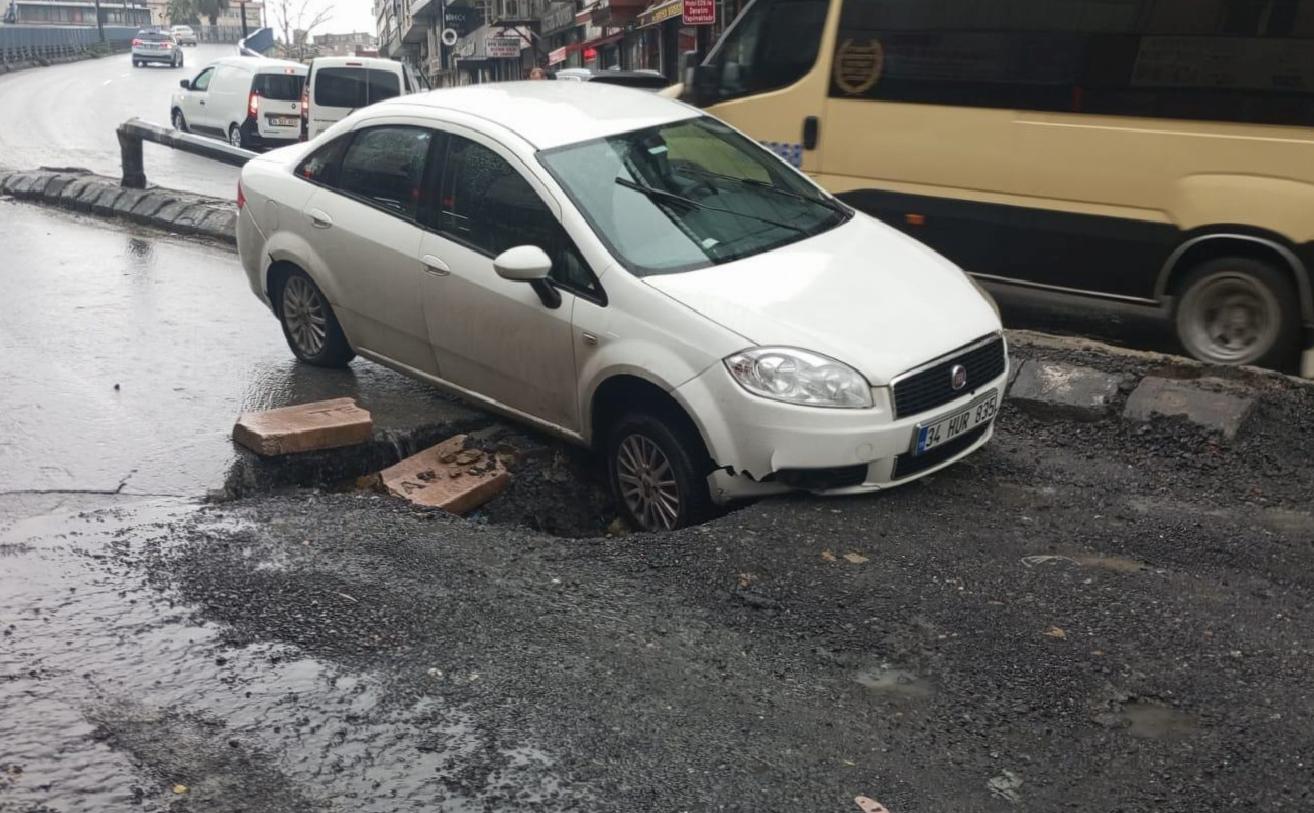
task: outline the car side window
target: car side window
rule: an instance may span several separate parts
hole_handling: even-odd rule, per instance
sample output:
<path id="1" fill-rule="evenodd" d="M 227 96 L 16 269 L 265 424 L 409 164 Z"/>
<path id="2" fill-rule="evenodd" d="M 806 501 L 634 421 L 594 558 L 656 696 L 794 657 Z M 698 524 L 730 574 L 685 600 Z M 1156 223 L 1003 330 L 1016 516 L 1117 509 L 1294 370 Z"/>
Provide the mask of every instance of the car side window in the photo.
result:
<path id="1" fill-rule="evenodd" d="M 214 73 L 214 67 L 208 67 L 195 77 L 192 84 L 192 89 L 199 91 L 206 91 Z"/>
<path id="2" fill-rule="evenodd" d="M 297 166 L 296 175 L 310 181 L 329 186 L 337 186 L 341 157 L 350 139 L 350 136 L 340 136 L 328 144 L 314 151 Z"/>
<path id="3" fill-rule="evenodd" d="M 432 132 L 426 128 L 398 125 L 384 125 L 357 131 L 343 157 L 336 185 L 342 191 L 408 218 L 414 218 Z"/>
<path id="4" fill-rule="evenodd" d="M 527 181 L 513 166 L 492 150 L 466 138 L 451 135 L 433 225 L 441 232 L 493 257 L 512 247 L 529 244 L 543 249 L 553 261 L 551 279 L 569 289 L 597 297 L 601 292 L 598 283 L 561 224 Z"/>

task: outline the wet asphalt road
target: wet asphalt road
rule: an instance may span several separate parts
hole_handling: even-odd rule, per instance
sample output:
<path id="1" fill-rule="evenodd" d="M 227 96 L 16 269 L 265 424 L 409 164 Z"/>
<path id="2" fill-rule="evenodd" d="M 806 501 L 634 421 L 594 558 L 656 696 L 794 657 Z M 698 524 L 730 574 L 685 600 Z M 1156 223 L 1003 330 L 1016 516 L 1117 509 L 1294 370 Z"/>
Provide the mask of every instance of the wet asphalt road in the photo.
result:
<path id="1" fill-rule="evenodd" d="M 183 49 L 187 63 L 180 70 L 157 64 L 135 69 L 128 54 L 117 54 L 102 58 L 26 70 L 0 77 L 0 165 L 23 170 L 44 166 L 85 168 L 115 178 L 121 173 L 120 152 L 114 129 L 126 119 L 135 116 L 168 126 L 170 119 L 170 100 L 181 78 L 190 78 L 215 59 L 236 54 L 234 45 L 205 44 Z M 143 158 L 149 183 L 232 200 L 239 169 L 148 143 Z"/>
<path id="2" fill-rule="evenodd" d="M 1303 426 L 1314 392 L 1271 395 L 1245 437 L 1232 445 L 1173 424 L 1069 423 L 1004 410 L 996 442 L 962 465 L 921 483 L 871 498 L 770 500 L 677 535 L 575 541 L 425 513 L 367 494 L 297 494 L 203 507 L 171 500 L 47 495 L 0 498 L 0 506 L 29 515 L 0 533 L 0 646 L 6 661 L 0 676 L 0 810 L 393 811 L 855 811 L 854 795 L 872 796 L 894 812 L 1306 810 L 1314 803 L 1314 707 L 1308 675 L 1314 663 L 1314 516 L 1309 513 L 1314 436 Z"/>
<path id="3" fill-rule="evenodd" d="M 0 410 L 8 425 L 0 440 L 0 491 L 69 491 L 197 497 L 223 485 L 237 457 L 229 435 L 240 412 L 351 395 L 372 411 L 381 429 L 411 426 L 423 420 L 461 419 L 475 414 L 377 365 L 356 365 L 346 372 L 311 369 L 295 363 L 276 320 L 251 292 L 236 256 L 228 249 L 0 199 L 0 221 L 6 225 L 0 269 L 0 374 Z"/>
<path id="4" fill-rule="evenodd" d="M 900 813 L 1068 809 L 1090 811 L 1309 810 L 1314 803 L 1314 640 L 1313 389 L 1272 383 L 1250 428 L 1232 444 L 1174 424 L 1077 423 L 1004 410 L 994 444 L 950 472 L 884 495 L 844 500 L 791 499 L 762 502 L 695 529 L 663 537 L 560 539 L 482 515 L 466 521 L 414 511 L 373 494 L 301 491 L 205 506 L 197 499 L 238 460 L 226 432 L 243 408 L 354 393 L 395 426 L 437 413 L 467 420 L 472 413 L 367 362 L 335 375 L 293 365 L 274 321 L 250 294 L 234 256 L 212 247 L 0 201 L 7 232 L 0 284 L 4 432 L 0 448 L 0 811 L 682 811 L 852 811 L 861 793 Z M 1145 374 L 1147 362 L 1074 352 L 1075 362 Z M 553 512 L 553 483 L 532 492 Z M 579 498 L 563 483 L 558 500 Z"/>

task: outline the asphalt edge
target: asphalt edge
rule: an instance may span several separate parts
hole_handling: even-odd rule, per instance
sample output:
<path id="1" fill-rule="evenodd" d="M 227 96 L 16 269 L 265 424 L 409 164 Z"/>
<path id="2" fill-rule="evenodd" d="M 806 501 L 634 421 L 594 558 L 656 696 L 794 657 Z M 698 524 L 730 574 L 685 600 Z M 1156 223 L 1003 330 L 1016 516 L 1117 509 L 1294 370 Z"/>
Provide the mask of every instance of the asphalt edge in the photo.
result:
<path id="1" fill-rule="evenodd" d="M 36 171 L 15 171 L 0 169 L 0 195 L 54 206 L 72 211 L 119 219 L 183 235 L 205 237 L 235 246 L 236 206 L 232 201 L 154 186 L 143 189 L 124 188 L 119 181 L 79 168 L 43 168 Z"/>

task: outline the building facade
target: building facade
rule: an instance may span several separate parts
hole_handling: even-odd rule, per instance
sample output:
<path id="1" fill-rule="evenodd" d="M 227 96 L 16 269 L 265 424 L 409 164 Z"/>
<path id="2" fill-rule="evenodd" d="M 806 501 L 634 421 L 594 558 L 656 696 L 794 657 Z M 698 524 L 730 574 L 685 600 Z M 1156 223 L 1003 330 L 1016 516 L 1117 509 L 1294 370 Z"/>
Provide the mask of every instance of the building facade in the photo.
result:
<path id="1" fill-rule="evenodd" d="M 76 0 L 12 0 L 5 13 L 6 21 L 21 24 L 85 26 L 93 26 L 97 24 L 95 3 L 90 0 L 83 2 Z M 106 0 L 100 3 L 101 19 L 105 26 L 147 26 L 152 24 L 151 11 L 145 2 L 117 2 Z"/>
<path id="2" fill-rule="evenodd" d="M 534 66 L 555 70 L 570 67 L 658 71 L 674 83 L 692 51 L 709 47 L 749 0 L 689 0 L 691 23 L 686 21 L 685 0 L 374 0 L 380 54 L 408 62 L 438 87 L 524 78 Z"/>
<path id="3" fill-rule="evenodd" d="M 343 34 L 322 34 L 313 36 L 313 41 L 319 55 L 336 55 L 340 56 L 357 55 L 363 50 L 368 51 L 377 48 L 377 39 L 373 34 L 366 32 L 354 32 Z"/>

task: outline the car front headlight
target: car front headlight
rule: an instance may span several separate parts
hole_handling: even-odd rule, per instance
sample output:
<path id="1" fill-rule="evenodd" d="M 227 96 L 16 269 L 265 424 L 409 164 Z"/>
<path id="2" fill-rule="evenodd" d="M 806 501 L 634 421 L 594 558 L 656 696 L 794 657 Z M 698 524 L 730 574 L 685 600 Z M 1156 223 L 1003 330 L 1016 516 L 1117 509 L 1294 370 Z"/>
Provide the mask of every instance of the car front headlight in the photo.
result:
<path id="1" fill-rule="evenodd" d="M 847 365 L 826 356 L 798 349 L 769 347 L 744 350 L 725 359 L 726 366 L 734 379 L 749 392 L 762 397 L 793 404 L 818 407 L 859 409 L 873 407 L 871 387 L 863 376 Z"/>

